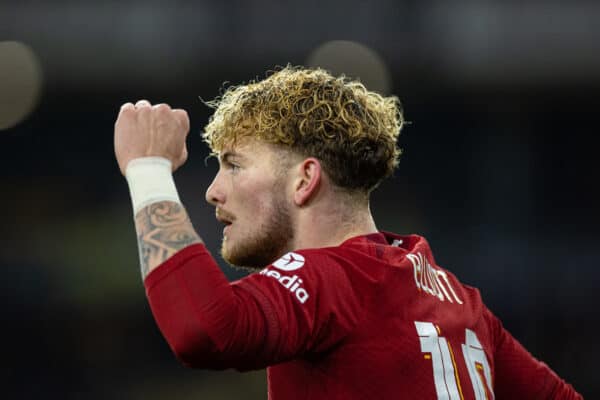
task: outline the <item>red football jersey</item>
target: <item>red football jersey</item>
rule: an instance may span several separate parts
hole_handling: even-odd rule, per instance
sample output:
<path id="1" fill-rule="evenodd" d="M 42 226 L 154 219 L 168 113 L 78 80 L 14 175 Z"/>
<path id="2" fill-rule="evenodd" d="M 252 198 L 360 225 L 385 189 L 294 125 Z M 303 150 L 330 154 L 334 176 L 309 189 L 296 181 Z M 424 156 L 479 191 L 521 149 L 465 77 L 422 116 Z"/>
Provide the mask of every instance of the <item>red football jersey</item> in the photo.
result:
<path id="1" fill-rule="evenodd" d="M 543 363 L 536 360 L 503 328 L 501 323 L 484 305 L 477 289 L 461 284 L 454 275 L 438 266 L 425 239 L 416 235 L 404 236 L 380 233 L 353 238 L 336 247 L 300 250 L 289 253 L 262 270 L 230 284 L 203 245 L 192 245 L 182 250 L 152 272 L 145 281 L 147 295 L 157 323 L 177 357 L 188 366 L 215 369 L 233 368 L 244 370 L 268 367 L 269 398 L 273 400 L 318 399 L 449 399 L 454 400 L 519 398 L 528 399 L 582 399 L 580 395 Z"/>

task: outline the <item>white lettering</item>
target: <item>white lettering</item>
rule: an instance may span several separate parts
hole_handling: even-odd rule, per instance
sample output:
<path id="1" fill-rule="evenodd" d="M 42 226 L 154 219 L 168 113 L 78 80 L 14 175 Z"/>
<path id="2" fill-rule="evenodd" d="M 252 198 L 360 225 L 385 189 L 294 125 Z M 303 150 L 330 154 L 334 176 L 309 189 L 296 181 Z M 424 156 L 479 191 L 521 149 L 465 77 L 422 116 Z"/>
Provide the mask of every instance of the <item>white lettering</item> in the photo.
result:
<path id="1" fill-rule="evenodd" d="M 417 258 L 418 257 L 413 254 L 408 254 L 407 257 L 412 263 L 413 264 L 414 276 L 415 283 L 418 290 L 421 290 L 421 288 L 419 280 L 419 276 L 421 272 L 421 263 L 417 262 Z"/>
<path id="2" fill-rule="evenodd" d="M 300 278 L 297 283 L 296 282 L 290 290 L 292 291 L 292 292 L 296 290 L 300 285 L 302 282 L 302 281 Z"/>
<path id="3" fill-rule="evenodd" d="M 440 270 L 437 271 L 438 276 L 441 276 L 445 281 L 447 285 L 449 290 L 451 291 L 453 296 L 455 299 L 459 304 L 463 304 L 463 303 L 458 297 L 452 287 L 448 279 L 447 275 L 444 271 Z M 448 297 L 449 297 L 447 294 L 445 295 Z"/>
<path id="4" fill-rule="evenodd" d="M 293 277 L 285 276 L 282 277 L 279 281 L 285 288 L 289 289 L 295 281 L 296 281 L 297 277 L 295 274 Z"/>
<path id="5" fill-rule="evenodd" d="M 457 295 L 448 279 L 447 275 L 444 271 L 434 268 L 421 252 L 414 254 L 408 254 L 407 257 L 413 265 L 414 277 L 416 288 L 428 294 L 436 297 L 441 301 L 447 301 L 454 303 L 453 298 L 459 304 L 464 304 Z"/>
<path id="6" fill-rule="evenodd" d="M 273 270 L 269 270 L 267 273 L 267 276 L 273 277 L 277 279 L 279 279 L 281 275 L 280 274 L 278 271 Z"/>
<path id="7" fill-rule="evenodd" d="M 277 271 L 266 268 L 260 271 L 260 275 L 266 275 L 264 276 L 275 278 L 282 286 L 295 295 L 295 296 L 300 303 L 305 304 L 309 297 L 310 297 L 307 291 L 301 286 L 303 281 L 296 275 L 291 276 L 283 275 L 283 276 Z"/>
<path id="8" fill-rule="evenodd" d="M 296 290 L 295 294 L 297 299 L 303 304 L 305 303 L 309 296 L 307 292 L 303 288 L 299 288 L 301 289 Z"/>

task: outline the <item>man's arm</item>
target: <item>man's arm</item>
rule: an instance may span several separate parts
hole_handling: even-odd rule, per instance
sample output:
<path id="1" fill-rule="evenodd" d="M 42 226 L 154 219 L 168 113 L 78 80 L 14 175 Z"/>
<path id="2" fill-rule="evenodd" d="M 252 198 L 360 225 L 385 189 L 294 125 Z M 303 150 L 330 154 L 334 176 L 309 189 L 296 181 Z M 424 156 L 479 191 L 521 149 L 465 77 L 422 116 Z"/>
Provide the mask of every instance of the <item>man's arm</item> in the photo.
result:
<path id="1" fill-rule="evenodd" d="M 196 243 L 204 243 L 195 231 L 185 209 L 181 204 L 170 201 L 160 201 L 149 205 L 137 212 L 135 219 L 142 276 L 144 280 L 149 273 L 183 248 Z"/>
<path id="2" fill-rule="evenodd" d="M 267 336 L 262 311 L 247 293 L 236 294 L 193 228 L 185 209 L 181 204 L 171 173 L 184 163 L 187 157 L 185 141 L 190 126 L 186 111 L 172 109 L 166 104 L 152 106 L 144 99 L 135 104 L 129 103 L 122 106 L 115 124 L 115 154 L 121 171 L 128 181 L 134 212 L 142 274 L 148 299 L 157 324 L 176 356 L 188 366 L 215 368 L 252 365 Z M 248 361 L 241 359 L 239 347 L 247 348 Z"/>
<path id="3" fill-rule="evenodd" d="M 187 214 L 179 199 L 171 174 L 187 160 L 186 138 L 189 131 L 189 118 L 186 112 L 180 109 L 172 109 L 166 104 L 151 105 L 147 100 L 140 100 L 136 104 L 126 103 L 121 108 L 115 126 L 114 146 L 116 158 L 122 173 L 128 179 L 134 209 L 142 276 L 145 279 L 149 273 L 181 249 L 191 244 L 203 242 L 194 230 Z"/>
<path id="4" fill-rule="evenodd" d="M 546 364 L 538 360 L 525 349 L 502 325 L 499 319 L 488 310 L 486 316 L 490 322 L 493 330 L 496 349 L 494 356 L 495 375 L 494 391 L 498 399 L 523 398 L 529 399 L 568 400 L 582 400 L 583 398 L 573 387 L 562 379 Z"/>
<path id="5" fill-rule="evenodd" d="M 258 274 L 233 284 L 229 282 L 194 230 L 187 214 L 179 199 L 172 174 L 187 158 L 185 139 L 190 125 L 184 110 L 173 110 L 166 104 L 151 106 L 146 100 L 135 104 L 128 103 L 122 107 L 115 125 L 115 152 L 120 169 L 128 181 L 133 204 L 142 271 L 146 293 L 153 315 L 163 335 L 180 361 L 188 366 L 204 368 L 236 368 L 244 370 L 263 367 L 292 359 L 307 350 L 308 345 L 317 346 L 320 342 L 333 341 L 345 335 L 355 323 L 355 307 L 351 306 L 346 315 L 352 315 L 349 321 L 329 317 L 337 310 L 336 301 L 323 294 L 317 296 L 319 281 L 336 282 L 337 288 L 331 294 L 343 299 L 354 298 L 350 282 L 340 286 L 339 281 L 348 279 L 340 270 L 330 279 L 320 275 L 334 273 L 330 269 L 312 268 L 311 278 L 305 277 L 304 288 L 315 295 L 304 304 L 274 277 Z M 309 273 L 306 266 L 302 273 Z"/>
<path id="6" fill-rule="evenodd" d="M 262 294 L 239 289 L 231 285 L 197 235 L 184 208 L 181 204 L 172 176 L 173 172 L 187 160 L 185 141 L 190 126 L 186 111 L 171 109 L 167 104 L 153 105 L 143 99 L 135 104 L 127 103 L 121 107 L 115 126 L 115 154 L 122 174 L 127 178 L 133 205 L 142 272 L 148 300 L 158 326 L 175 354 L 183 364 L 194 367 L 215 368 L 235 367 L 242 369 L 262 367 L 281 358 L 267 344 L 274 334 L 267 328 L 277 324 L 266 321 L 264 306 L 254 299 Z"/>

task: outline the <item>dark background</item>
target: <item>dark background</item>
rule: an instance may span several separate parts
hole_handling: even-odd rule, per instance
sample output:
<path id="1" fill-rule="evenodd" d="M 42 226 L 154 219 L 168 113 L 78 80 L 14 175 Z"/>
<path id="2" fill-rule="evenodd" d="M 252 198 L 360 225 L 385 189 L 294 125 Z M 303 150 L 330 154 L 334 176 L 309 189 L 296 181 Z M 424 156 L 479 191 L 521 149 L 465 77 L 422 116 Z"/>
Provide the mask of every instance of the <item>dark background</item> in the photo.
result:
<path id="1" fill-rule="evenodd" d="M 0 109 L 27 102 L 22 93 L 32 92 L 32 107 L 17 125 L 0 130 L 0 250 L 2 319 L 0 372 L 1 398 L 119 399 L 266 398 L 264 373 L 189 371 L 177 364 L 151 318 L 139 273 L 134 227 L 127 187 L 116 166 L 112 145 L 113 124 L 121 103 L 143 98 L 187 109 L 191 116 L 190 161 L 175 175 L 180 193 L 200 234 L 215 253 L 219 246 L 221 229 L 203 195 L 217 169 L 199 135 L 211 112 L 200 100 L 218 96 L 224 81 L 238 83 L 259 77 L 277 65 L 314 63 L 370 81 L 382 91 L 399 95 L 409 121 L 398 142 L 405 151 L 397 173 L 373 195 L 372 208 L 380 229 L 421 234 L 429 239 L 438 263 L 480 289 L 488 305 L 523 344 L 590 399 L 600 397 L 596 360 L 600 355 L 597 342 L 600 259 L 598 226 L 600 219 L 598 132 L 600 81 L 600 3 L 589 1 L 334 1 L 168 1 L 0 1 L 0 41 L 18 41 L 28 46 L 35 56 L 38 74 L 23 83 L 27 90 L 15 90 L 9 67 L 0 76 Z M 372 65 L 346 45 L 344 54 L 316 60 L 315 49 L 332 39 L 359 43 L 375 54 Z M 0 66 L 13 59 L 9 53 L 0 53 Z M 224 266 L 230 279 L 241 276 Z"/>

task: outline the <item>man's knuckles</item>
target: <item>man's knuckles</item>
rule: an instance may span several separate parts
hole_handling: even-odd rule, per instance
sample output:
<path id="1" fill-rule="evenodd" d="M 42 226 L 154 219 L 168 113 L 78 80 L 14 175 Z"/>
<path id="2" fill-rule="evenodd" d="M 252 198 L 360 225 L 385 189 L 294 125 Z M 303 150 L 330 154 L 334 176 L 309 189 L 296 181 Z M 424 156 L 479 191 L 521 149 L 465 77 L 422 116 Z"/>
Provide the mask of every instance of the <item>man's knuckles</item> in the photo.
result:
<path id="1" fill-rule="evenodd" d="M 188 132 L 190 128 L 190 124 L 188 115 L 186 111 L 181 109 L 173 109 L 172 112 L 174 116 L 186 133 Z"/>
<path id="2" fill-rule="evenodd" d="M 122 105 L 120 109 L 120 112 L 130 111 L 134 111 L 135 110 L 135 106 L 131 102 L 127 102 Z"/>
<path id="3" fill-rule="evenodd" d="M 137 101 L 135 105 L 135 108 L 144 108 L 152 106 L 150 105 L 152 104 L 148 101 L 144 99 Z"/>
<path id="4" fill-rule="evenodd" d="M 152 106 L 152 110 L 157 113 L 162 114 L 166 114 L 170 112 L 171 110 L 170 106 L 168 104 L 164 103 L 160 103 Z"/>
<path id="5" fill-rule="evenodd" d="M 189 130 L 189 118 L 187 112 L 181 109 L 172 109 L 168 103 L 161 103 L 153 105 L 148 100 L 139 100 L 134 104 L 130 102 L 126 103 L 121 106 L 120 113 L 115 125 L 119 122 L 123 123 L 128 120 L 132 122 L 139 127 L 146 129 L 153 125 L 157 128 L 164 129 L 165 126 L 178 127 L 176 131 L 182 130 L 185 135 Z"/>
<path id="6" fill-rule="evenodd" d="M 125 117 L 131 116 L 135 114 L 135 108 L 132 103 L 126 103 L 124 104 L 123 104 L 119 112 L 118 119 L 117 117 L 117 122 Z"/>

